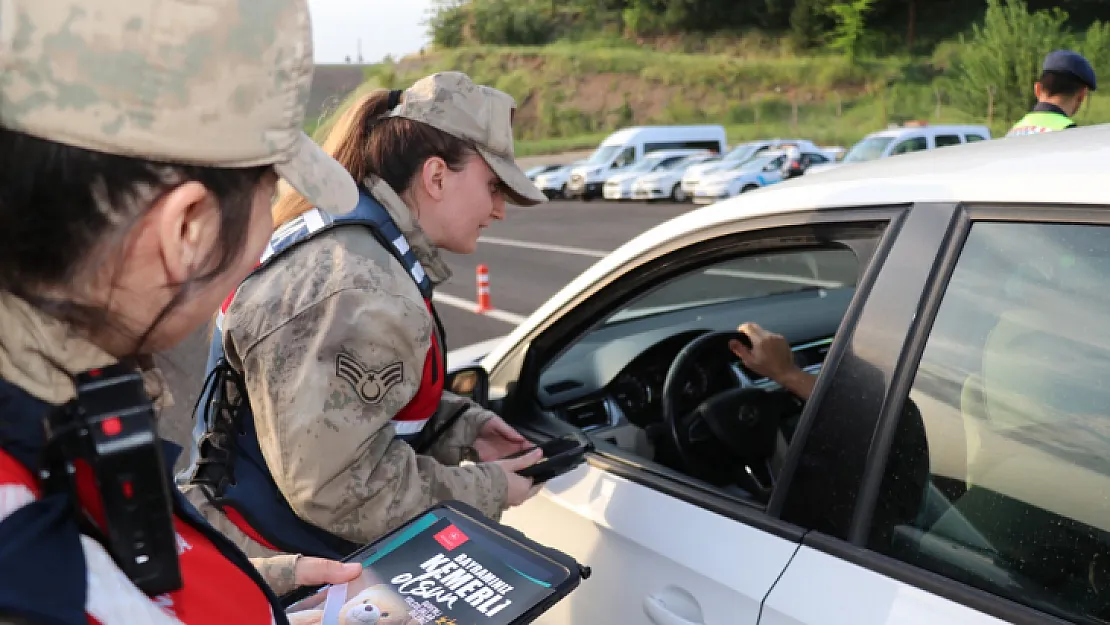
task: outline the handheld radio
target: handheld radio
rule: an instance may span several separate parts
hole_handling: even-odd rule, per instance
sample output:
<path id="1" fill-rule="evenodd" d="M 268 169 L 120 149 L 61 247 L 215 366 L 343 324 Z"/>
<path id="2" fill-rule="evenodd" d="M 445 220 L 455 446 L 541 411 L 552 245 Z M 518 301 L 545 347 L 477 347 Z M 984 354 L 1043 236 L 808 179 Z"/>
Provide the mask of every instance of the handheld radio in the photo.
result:
<path id="1" fill-rule="evenodd" d="M 99 538 L 118 565 L 139 588 L 150 596 L 178 590 L 182 585 L 173 520 L 172 502 L 159 439 L 155 430 L 154 407 L 146 392 L 141 374 L 134 369 L 117 364 L 101 369 L 90 370 L 75 376 L 77 397 L 51 413 L 45 421 L 47 443 L 41 479 L 47 493 L 66 493 L 72 500 L 76 514 L 90 534 Z M 91 472 L 104 516 L 102 528 L 97 528 L 82 511 L 78 503 L 77 474 L 79 466 Z"/>

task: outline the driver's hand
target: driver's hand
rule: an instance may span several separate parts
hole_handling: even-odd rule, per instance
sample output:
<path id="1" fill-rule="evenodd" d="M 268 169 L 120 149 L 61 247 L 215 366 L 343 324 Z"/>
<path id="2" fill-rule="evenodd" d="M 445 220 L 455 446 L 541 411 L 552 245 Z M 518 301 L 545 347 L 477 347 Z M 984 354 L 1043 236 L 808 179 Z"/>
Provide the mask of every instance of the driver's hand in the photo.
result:
<path id="1" fill-rule="evenodd" d="M 790 346 L 783 336 L 765 330 L 755 323 L 744 323 L 737 329 L 751 338 L 752 346 L 750 350 L 737 340 L 731 340 L 729 346 L 731 351 L 739 357 L 747 368 L 784 386 L 789 379 L 796 376 L 799 372 Z"/>

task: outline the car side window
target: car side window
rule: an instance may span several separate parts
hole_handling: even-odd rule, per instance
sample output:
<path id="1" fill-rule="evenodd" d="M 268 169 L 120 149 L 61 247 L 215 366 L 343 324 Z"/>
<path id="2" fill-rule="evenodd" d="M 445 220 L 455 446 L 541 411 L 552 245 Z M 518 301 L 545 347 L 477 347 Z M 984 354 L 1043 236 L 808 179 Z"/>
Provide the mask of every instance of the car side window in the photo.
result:
<path id="1" fill-rule="evenodd" d="M 959 135 L 937 135 L 934 140 L 936 148 L 946 147 L 955 145 L 959 145 L 962 143 Z"/>
<path id="2" fill-rule="evenodd" d="M 599 324 L 568 341 L 564 350 L 542 368 L 536 391 L 539 403 L 561 420 L 638 458 L 714 484 L 744 499 L 756 501 L 759 495 L 742 486 L 737 471 L 743 471 L 744 461 L 732 447 L 747 439 L 741 434 L 734 438 L 694 424 L 689 418 L 700 404 L 749 382 L 769 390 L 778 388 L 774 381 L 743 370 L 725 342 L 710 347 L 695 360 L 684 361 L 684 369 L 672 371 L 682 352 L 703 331 L 733 332 L 740 323 L 751 320 L 790 338 L 798 365 L 818 374 L 827 350 L 853 296 L 862 265 L 854 248 L 833 242 L 825 247 L 768 250 L 725 259 L 671 276 L 615 307 Z M 754 470 L 766 484 L 772 484 L 800 416 L 800 410 L 783 416 L 756 456 L 769 452 L 774 460 L 761 460 Z M 681 424 L 671 428 L 665 417 L 668 406 Z M 670 391 L 663 386 L 671 374 L 677 376 Z M 681 430 L 684 443 L 678 443 L 674 432 Z M 698 458 L 717 458 L 708 464 Z"/>
<path id="3" fill-rule="evenodd" d="M 927 141 L 925 137 L 914 137 L 898 143 L 891 151 L 889 155 L 893 156 L 927 149 Z"/>
<path id="4" fill-rule="evenodd" d="M 869 537 L 870 548 L 919 567 L 1068 620 L 1110 623 L 1110 416 L 1110 227 L 1091 225 L 981 222 L 973 225 L 934 321 L 891 449 Z"/>
<path id="5" fill-rule="evenodd" d="M 621 168 L 633 163 L 635 159 L 635 147 L 628 147 L 613 161 L 613 168 Z"/>
<path id="6" fill-rule="evenodd" d="M 978 134 L 970 133 L 965 135 L 966 143 L 970 143 L 987 140 L 986 138 Z"/>

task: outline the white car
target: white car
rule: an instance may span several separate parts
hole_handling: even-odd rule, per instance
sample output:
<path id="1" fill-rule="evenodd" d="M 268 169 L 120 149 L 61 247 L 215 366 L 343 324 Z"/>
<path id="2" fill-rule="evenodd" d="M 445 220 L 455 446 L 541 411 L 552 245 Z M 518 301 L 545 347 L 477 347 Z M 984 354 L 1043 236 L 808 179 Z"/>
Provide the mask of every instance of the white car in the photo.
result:
<path id="1" fill-rule="evenodd" d="M 823 173 L 847 165 L 916 152 L 973 143 L 992 139 L 989 127 L 981 125 L 914 125 L 895 127 L 869 134 L 857 143 L 837 162 L 813 166 L 806 171 L 807 174 Z"/>
<path id="2" fill-rule="evenodd" d="M 650 153 L 641 160 L 633 165 L 611 174 L 607 177 L 602 188 L 602 197 L 607 200 L 631 200 L 633 183 L 642 176 L 655 172 L 662 171 L 690 156 L 696 154 L 708 154 L 704 150 L 686 149 L 678 150 L 662 150 Z"/>
<path id="3" fill-rule="evenodd" d="M 581 165 L 586 161 L 580 160 L 575 162 L 565 165 L 555 170 L 540 174 L 535 178 L 534 183 L 549 199 L 563 198 L 567 197 L 567 183 L 569 179 L 571 171 L 576 167 Z"/>
<path id="4" fill-rule="evenodd" d="M 525 174 L 528 179 L 534 182 L 537 176 L 560 169 L 564 165 L 556 164 L 545 164 L 532 167 L 525 171 Z"/>
<path id="5" fill-rule="evenodd" d="M 738 145 L 727 153 L 717 162 L 693 166 L 687 169 L 682 178 L 682 187 L 688 197 L 693 197 L 696 191 L 697 186 L 704 177 L 747 161 L 768 150 L 778 150 L 793 147 L 806 151 L 819 152 L 823 150 L 811 141 L 803 139 L 771 139 L 748 142 Z"/>
<path id="6" fill-rule="evenodd" d="M 789 158 L 788 153 L 779 151 L 767 151 L 745 162 L 736 163 L 729 168 L 718 171 L 702 178 L 695 188 L 693 200 L 695 204 L 709 204 L 782 181 L 785 176 L 785 167 Z"/>
<path id="7" fill-rule="evenodd" d="M 583 432 L 597 446 L 584 465 L 547 483 L 533 499 L 506 512 L 501 521 L 591 567 L 594 574 L 538 620 L 543 624 L 864 625 L 980 625 L 1107 622 L 1110 554 L 1110 390 L 1110 193 L 1102 183 L 1110 156 L 1110 126 L 1096 126 L 876 161 L 786 183 L 773 193 L 748 194 L 679 216 L 635 238 L 595 264 L 544 304 L 467 372 L 488 373 L 489 406 L 536 443 L 569 432 Z M 727 347 L 739 323 L 750 321 L 785 337 L 799 366 L 818 375 L 815 385 L 791 375 L 792 393 L 740 364 Z"/>
<path id="8" fill-rule="evenodd" d="M 706 153 L 694 155 L 685 158 L 659 170 L 639 177 L 632 183 L 632 199 L 640 201 L 651 201 L 667 199 L 679 203 L 684 202 L 689 198 L 680 183 L 682 176 L 689 167 L 718 161 L 721 157 Z"/>

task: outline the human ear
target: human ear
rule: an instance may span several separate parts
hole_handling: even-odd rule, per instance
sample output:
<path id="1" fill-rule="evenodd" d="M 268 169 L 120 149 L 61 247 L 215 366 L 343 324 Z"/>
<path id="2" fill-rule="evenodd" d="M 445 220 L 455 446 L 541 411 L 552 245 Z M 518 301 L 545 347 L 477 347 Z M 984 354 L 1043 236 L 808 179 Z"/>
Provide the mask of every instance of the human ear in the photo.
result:
<path id="1" fill-rule="evenodd" d="M 169 281 L 174 284 L 182 284 L 202 270 L 201 266 L 218 236 L 220 219 L 218 203 L 206 187 L 199 182 L 191 181 L 176 187 L 158 199 L 150 211 L 151 218 L 156 220 L 161 258 Z"/>
<path id="2" fill-rule="evenodd" d="M 433 200 L 438 201 L 442 201 L 446 194 L 445 191 L 446 176 L 448 169 L 446 162 L 438 156 L 434 156 L 426 159 L 421 169 L 421 177 L 425 192 Z"/>

